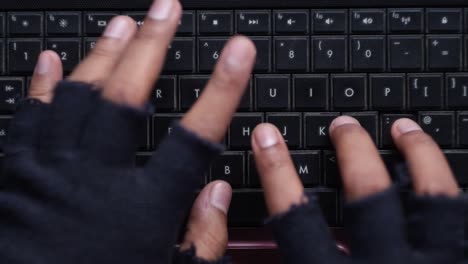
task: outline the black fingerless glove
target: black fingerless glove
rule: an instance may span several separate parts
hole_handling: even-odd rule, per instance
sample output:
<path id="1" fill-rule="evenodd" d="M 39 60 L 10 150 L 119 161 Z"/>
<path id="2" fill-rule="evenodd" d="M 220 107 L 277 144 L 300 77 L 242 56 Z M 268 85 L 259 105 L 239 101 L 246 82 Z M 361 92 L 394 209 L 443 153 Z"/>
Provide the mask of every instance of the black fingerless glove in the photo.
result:
<path id="1" fill-rule="evenodd" d="M 34 100 L 24 100 L 11 124 L 9 138 L 5 148 L 5 166 L 0 185 L 0 262 L 7 264 L 25 263 L 29 264 L 80 263 L 118 264 L 141 263 L 179 263 L 209 263 L 195 257 L 195 249 L 173 255 L 179 229 L 184 221 L 203 176 L 213 158 L 222 151 L 222 147 L 203 140 L 176 124 L 171 135 L 164 140 L 156 153 L 145 168 L 139 169 L 134 168 L 134 155 L 141 124 L 148 117 L 146 112 L 114 104 L 104 99 L 88 84 L 60 82 L 52 104 L 47 105 Z"/>
<path id="2" fill-rule="evenodd" d="M 387 191 L 359 201 L 347 204 L 344 210 L 345 217 L 344 221 L 345 227 L 349 240 L 351 255 L 347 257 L 337 249 L 323 218 L 316 198 L 312 196 L 307 204 L 295 206 L 283 215 L 273 217 L 270 222 L 284 258 L 284 263 L 297 264 L 441 264 L 460 264 L 465 262 L 464 256 L 465 214 L 468 204 L 465 198 L 452 199 L 444 197 L 421 197 L 413 196 L 409 198 L 406 222 L 397 188 L 392 188 Z"/>

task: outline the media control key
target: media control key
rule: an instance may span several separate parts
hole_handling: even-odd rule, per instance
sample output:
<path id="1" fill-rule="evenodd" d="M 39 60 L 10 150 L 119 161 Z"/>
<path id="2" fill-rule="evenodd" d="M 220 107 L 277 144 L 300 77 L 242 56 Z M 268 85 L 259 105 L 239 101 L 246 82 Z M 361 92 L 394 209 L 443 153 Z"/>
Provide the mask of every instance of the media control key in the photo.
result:
<path id="1" fill-rule="evenodd" d="M 243 34 L 271 34 L 271 15 L 269 10 L 262 10 L 254 11 L 246 10 L 236 11 L 237 32 Z"/>

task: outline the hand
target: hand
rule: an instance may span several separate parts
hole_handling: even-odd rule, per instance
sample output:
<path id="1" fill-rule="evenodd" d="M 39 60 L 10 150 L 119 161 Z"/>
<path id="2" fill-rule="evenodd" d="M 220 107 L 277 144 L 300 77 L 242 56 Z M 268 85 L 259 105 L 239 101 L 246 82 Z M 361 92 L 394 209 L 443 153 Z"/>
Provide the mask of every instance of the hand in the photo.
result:
<path id="1" fill-rule="evenodd" d="M 350 239 L 351 257 L 343 256 L 338 251 L 322 216 L 315 197 L 307 197 L 289 155 L 287 147 L 279 131 L 270 124 L 259 125 L 253 132 L 252 145 L 268 209 L 272 217 L 271 223 L 278 243 L 287 263 L 323 263 L 332 264 L 357 262 L 369 264 L 380 263 L 399 263 L 410 264 L 421 263 L 440 264 L 447 263 L 454 264 L 463 261 L 464 212 L 467 202 L 461 199 L 459 188 L 444 156 L 435 142 L 414 122 L 408 119 L 402 119 L 395 122 L 391 132 L 394 142 L 407 161 L 412 178 L 415 195 L 410 198 L 409 213 L 405 222 L 397 190 L 392 185 L 390 177 L 371 138 L 354 118 L 343 116 L 334 120 L 330 126 L 330 135 L 336 151 L 347 205 L 344 211 L 345 230 Z M 406 223 L 409 227 L 405 233 Z"/>
<path id="2" fill-rule="evenodd" d="M 0 260 L 11 263 L 169 263 L 173 256 L 172 249 L 177 240 L 179 230 L 204 172 L 220 149 L 218 144 L 222 139 L 247 85 L 256 55 L 254 45 L 245 37 L 235 37 L 227 44 L 214 71 L 213 76 L 199 99 L 175 129 L 174 134 L 166 139 L 144 169 L 135 169 L 133 163 L 140 122 L 146 119 L 145 105 L 164 64 L 167 49 L 176 31 L 181 15 L 181 4 L 176 0 L 158 0 L 151 8 L 143 26 L 138 30 L 132 18 L 121 16 L 113 19 L 91 53 L 73 72 L 66 81 L 62 82 L 62 68 L 59 57 L 51 51 L 42 52 L 38 61 L 29 92 L 29 99 L 24 101 L 12 122 L 9 139 L 5 148 L 5 177 L 0 194 Z M 189 218 L 184 241 L 181 246 L 182 254 L 176 254 L 176 259 L 196 257 L 188 251 L 194 248 L 198 258 L 211 261 L 222 258 L 227 242 L 226 216 L 231 198 L 231 188 L 226 182 L 216 181 L 205 187 L 196 200 Z"/>

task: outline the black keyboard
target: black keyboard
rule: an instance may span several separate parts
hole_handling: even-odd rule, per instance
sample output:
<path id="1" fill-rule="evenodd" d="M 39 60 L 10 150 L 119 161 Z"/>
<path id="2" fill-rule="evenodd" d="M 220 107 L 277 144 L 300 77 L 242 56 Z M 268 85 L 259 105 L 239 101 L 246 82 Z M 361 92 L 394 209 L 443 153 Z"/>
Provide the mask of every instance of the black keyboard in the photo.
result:
<path id="1" fill-rule="evenodd" d="M 233 120 L 225 141 L 228 150 L 214 163 L 200 186 L 214 179 L 222 179 L 230 182 L 235 190 L 229 219 L 231 227 L 259 226 L 266 215 L 266 211 L 250 146 L 250 135 L 256 125 L 262 122 L 270 122 L 278 126 L 287 141 L 298 172 L 308 192 L 317 187 L 323 209 L 330 226 L 341 226 L 341 210 L 343 198 L 335 155 L 328 137 L 328 125 L 337 116 L 347 114 L 357 118 L 371 135 L 391 173 L 402 159 L 394 152 L 389 131 L 393 122 L 399 118 L 406 117 L 416 120 L 442 147 L 462 188 L 468 188 L 468 52 L 468 4 L 463 1 L 394 1 L 388 6 L 382 1 L 259 1 L 183 1 L 185 9 L 177 36 L 169 48 L 165 71 L 155 87 L 152 99 L 157 112 L 147 121 L 147 127 L 141 131 L 140 152 L 136 154 L 136 166 L 143 166 L 163 137 L 169 132 L 172 120 L 181 118 L 199 96 L 228 38 L 236 33 L 250 36 L 257 46 L 258 56 L 249 87 Z M 3 0 L 0 4 L 0 150 L 8 131 L 8 123 L 17 104 L 25 94 L 39 53 L 46 48 L 56 51 L 62 59 L 65 72 L 69 73 L 93 48 L 97 39 L 113 16 L 120 14 L 130 15 L 141 26 L 149 0 L 69 1 L 64 2 L 45 0 L 29 1 Z"/>

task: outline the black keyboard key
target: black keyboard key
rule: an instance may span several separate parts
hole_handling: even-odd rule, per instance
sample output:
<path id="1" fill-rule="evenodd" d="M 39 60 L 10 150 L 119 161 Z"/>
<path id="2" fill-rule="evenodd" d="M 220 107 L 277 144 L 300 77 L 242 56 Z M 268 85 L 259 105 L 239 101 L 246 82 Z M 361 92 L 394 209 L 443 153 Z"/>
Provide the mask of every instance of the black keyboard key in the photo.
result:
<path id="1" fill-rule="evenodd" d="M 46 45 L 47 49 L 52 50 L 56 52 L 60 58 L 62 62 L 64 72 L 70 72 L 77 66 L 80 61 L 81 57 L 81 40 L 73 38 L 68 38 L 66 39 L 46 39 Z"/>
<path id="2" fill-rule="evenodd" d="M 248 166 L 247 164 L 248 172 L 248 179 L 247 183 L 249 187 L 257 188 L 261 187 L 260 180 L 255 162 L 255 158 L 252 151 L 249 151 L 248 154 Z"/>
<path id="3" fill-rule="evenodd" d="M 0 77 L 0 112 L 2 113 L 9 112 L 13 112 L 16 108 L 20 101 L 23 96 L 24 86 L 24 82 L 23 78 L 7 77 Z"/>
<path id="4" fill-rule="evenodd" d="M 34 69 L 38 59 L 38 57 L 42 50 L 42 39 L 9 39 L 8 46 L 8 52 L 9 72 L 13 74 L 17 73 L 20 74 L 31 74 Z"/>
<path id="5" fill-rule="evenodd" d="M 452 112 L 419 112 L 419 122 L 423 130 L 428 134 L 442 147 L 450 147 L 454 146 L 455 140 L 455 114 Z"/>
<path id="6" fill-rule="evenodd" d="M 91 36 L 98 36 L 102 34 L 112 18 L 118 15 L 117 13 L 109 12 L 89 12 L 84 14 L 84 27 L 85 25 L 84 31 L 86 35 Z"/>
<path id="7" fill-rule="evenodd" d="M 461 69 L 463 65 L 462 48 L 462 38 L 455 36 L 446 37 L 438 36 L 427 36 L 427 44 L 428 69 L 438 71 L 444 70 L 451 71 L 457 71 Z"/>
<path id="8" fill-rule="evenodd" d="M 255 75 L 256 103 L 256 110 L 288 110 L 290 105 L 290 79 L 289 75 Z"/>
<path id="9" fill-rule="evenodd" d="M 324 155 L 323 164 L 324 162 L 324 183 L 326 186 L 333 187 L 340 187 L 341 185 L 341 179 L 337 161 L 336 153 L 331 151 L 325 151 L 323 155 Z"/>
<path id="10" fill-rule="evenodd" d="M 13 37 L 18 36 L 43 36 L 43 14 L 40 12 L 16 12 L 14 13 L 8 13 L 8 31 L 9 35 Z"/>
<path id="11" fill-rule="evenodd" d="M 98 40 L 97 38 L 85 38 L 84 41 L 84 57 L 89 55 L 91 52 L 95 47 Z"/>
<path id="12" fill-rule="evenodd" d="M 450 108 L 457 109 L 459 108 L 468 109 L 468 74 L 464 73 L 456 74 L 446 74 L 446 86 L 447 106 Z"/>
<path id="13" fill-rule="evenodd" d="M 331 145 L 329 137 L 329 126 L 334 119 L 339 116 L 339 113 L 325 112 L 320 113 L 305 113 L 304 115 L 305 125 L 304 123 L 305 128 L 304 132 L 305 136 L 305 144 L 306 148 L 331 148 Z"/>
<path id="14" fill-rule="evenodd" d="M 455 176 L 458 182 L 461 186 L 466 187 L 468 184 L 468 175 L 466 172 L 466 163 L 468 159 L 468 151 L 466 150 L 445 150 L 444 153 Z"/>
<path id="15" fill-rule="evenodd" d="M 347 69 L 347 41 L 346 37 L 313 37 L 313 52 L 314 50 L 313 64 L 315 71 L 337 71 L 342 72 Z"/>
<path id="16" fill-rule="evenodd" d="M 376 36 L 374 37 L 351 37 L 351 43 L 352 47 L 351 56 L 351 64 L 352 70 L 360 72 L 364 71 L 379 72 L 384 71 L 386 67 L 386 63 L 385 61 L 386 55 L 385 38 Z"/>
<path id="17" fill-rule="evenodd" d="M 307 111 L 313 111 L 311 110 L 321 111 L 328 110 L 329 100 L 329 79 L 327 74 L 323 74 L 321 75 L 293 75 L 294 110 Z"/>
<path id="18" fill-rule="evenodd" d="M 166 61 L 164 70 L 172 72 L 195 72 L 195 40 L 192 38 L 175 38 L 170 45 L 168 52 L 166 56 Z"/>
<path id="19" fill-rule="evenodd" d="M 6 116 L 0 116 L 0 151 L 2 150 L 6 142 L 6 141 L 8 134 L 9 125 L 11 118 L 12 117 Z"/>
<path id="20" fill-rule="evenodd" d="M 152 102 L 157 112 L 167 112 L 165 111 L 171 112 L 176 110 L 176 76 L 161 76 L 157 82 L 154 92 L 152 96 Z"/>
<path id="21" fill-rule="evenodd" d="M 152 121 L 153 123 L 153 138 L 154 146 L 156 150 L 162 139 L 163 140 L 168 134 L 169 136 L 172 132 L 172 126 L 175 121 L 181 119 L 183 115 L 181 114 L 155 114 Z"/>
<path id="22" fill-rule="evenodd" d="M 195 16 L 195 11 L 183 11 L 183 13 L 178 27 L 177 34 L 180 35 L 189 35 L 191 36 L 195 34 L 196 27 Z"/>
<path id="23" fill-rule="evenodd" d="M 0 37 L 2 37 L 6 35 L 5 22 L 5 14 L 0 12 Z"/>
<path id="24" fill-rule="evenodd" d="M 275 65 L 276 71 L 284 71 L 305 72 L 309 70 L 309 38 L 305 37 L 276 37 L 275 40 Z"/>
<path id="25" fill-rule="evenodd" d="M 249 149 L 251 146 L 251 136 L 253 131 L 258 124 L 262 123 L 264 119 L 263 114 L 259 113 L 244 113 L 240 114 L 236 114 L 233 118 L 231 124 L 229 128 L 229 147 L 232 149 Z"/>
<path id="26" fill-rule="evenodd" d="M 276 34 L 284 34 L 282 33 L 291 34 L 309 34 L 309 24 L 310 26 L 309 17 L 309 12 L 306 10 L 278 10 L 274 12 L 274 17 L 275 23 L 274 25 Z"/>
<path id="27" fill-rule="evenodd" d="M 5 54 L 5 45 L 3 40 L 1 38 L 0 41 L 0 75 L 4 74 L 5 70 L 6 57 Z"/>
<path id="28" fill-rule="evenodd" d="M 424 67 L 424 42 L 422 36 L 389 36 L 389 64 L 390 70 L 395 71 L 421 71 Z"/>
<path id="29" fill-rule="evenodd" d="M 297 149 L 301 148 L 302 144 L 301 140 L 302 136 L 302 117 L 301 113 L 267 113 L 266 118 L 267 122 L 272 124 L 276 126 L 284 138 L 286 143 L 290 149 Z"/>
<path id="30" fill-rule="evenodd" d="M 376 145 L 378 146 L 378 132 L 379 128 L 378 123 L 378 112 L 356 112 L 354 113 L 343 113 L 343 115 L 351 116 L 352 117 L 359 121 L 359 122 L 364 129 L 368 132 L 370 136 L 373 140 Z"/>
<path id="31" fill-rule="evenodd" d="M 448 9 L 437 9 L 433 8 L 427 10 L 427 33 L 460 33 L 462 30 L 462 10 L 454 8 Z"/>
<path id="32" fill-rule="evenodd" d="M 182 111 L 188 110 L 199 97 L 209 80 L 211 76 L 201 75 L 195 76 L 181 76 L 179 79 L 179 99 L 180 103 L 179 104 Z"/>
<path id="33" fill-rule="evenodd" d="M 211 174 L 210 181 L 219 180 L 223 180 L 228 182 L 233 188 L 243 187 L 244 183 L 245 171 L 245 161 L 244 152 L 225 152 L 216 159 L 213 163 L 211 167 Z"/>
<path id="34" fill-rule="evenodd" d="M 247 83 L 248 87 L 245 90 L 244 94 L 239 104 L 238 111 L 251 111 L 253 107 L 253 91 L 252 87 L 253 83 L 252 80 L 249 80 L 248 85 Z"/>
<path id="35" fill-rule="evenodd" d="M 198 11 L 198 30 L 199 34 L 204 35 L 214 34 L 216 35 L 223 34 L 229 35 L 233 34 L 233 15 L 231 11 Z"/>
<path id="36" fill-rule="evenodd" d="M 198 45 L 198 67 L 199 71 L 204 72 L 211 72 L 216 64 L 226 43 L 229 40 L 226 38 L 200 38 Z"/>
<path id="37" fill-rule="evenodd" d="M 143 26 L 145 21 L 146 15 L 146 13 L 140 12 L 133 12 L 129 13 L 125 13 L 124 15 L 126 15 L 133 19 L 138 27 L 139 27 Z"/>
<path id="38" fill-rule="evenodd" d="M 68 35 L 77 36 L 81 35 L 81 12 L 46 12 L 46 34 L 49 36 L 64 35 Z"/>
<path id="39" fill-rule="evenodd" d="M 438 109 L 442 108 L 443 102 L 443 88 L 444 84 L 442 74 L 408 74 L 409 100 L 409 108 L 414 110 L 425 109 Z"/>
<path id="40" fill-rule="evenodd" d="M 393 146 L 393 140 L 391 134 L 391 129 L 393 125 L 394 122 L 400 119 L 405 118 L 411 119 L 415 121 L 417 121 L 416 117 L 414 115 L 408 114 L 383 114 L 381 117 L 381 136 L 380 134 L 381 140 L 381 146 L 385 148 L 389 148 Z"/>
<path id="41" fill-rule="evenodd" d="M 457 142 L 459 147 L 467 148 L 468 146 L 468 112 L 464 111 L 466 112 L 459 112 L 458 115 L 457 120 L 458 126 L 458 130 L 457 132 L 458 138 Z"/>
<path id="42" fill-rule="evenodd" d="M 391 33 L 422 33 L 424 25 L 424 17 L 423 10 L 418 8 L 419 9 L 389 9 L 388 12 L 389 25 L 389 29 Z"/>
<path id="43" fill-rule="evenodd" d="M 314 33 L 321 34 L 343 34 L 347 33 L 348 24 L 347 23 L 347 10 L 312 10 L 312 21 Z"/>
<path id="44" fill-rule="evenodd" d="M 241 10 L 236 12 L 237 29 L 237 33 L 250 35 L 255 34 L 271 34 L 271 15 L 269 10 L 254 10 L 256 11 L 248 10 Z"/>
<path id="45" fill-rule="evenodd" d="M 256 61 L 254 67 L 254 71 L 257 72 L 270 72 L 272 67 L 272 51 L 271 53 L 272 48 L 272 44 L 271 37 L 255 37 L 251 38 L 253 42 L 256 47 L 257 51 Z"/>
<path id="46" fill-rule="evenodd" d="M 233 192 L 232 199 L 228 215 L 228 225 L 231 227 L 255 227 L 264 225 L 264 220 L 269 216 L 264 200 L 264 196 L 263 191 L 259 190 L 240 190 Z"/>
<path id="47" fill-rule="evenodd" d="M 302 182 L 306 186 L 315 186 L 321 183 L 321 169 L 320 171 L 321 166 L 320 164 L 321 160 L 320 151 L 291 151 L 290 154 L 298 174 Z"/>
<path id="48" fill-rule="evenodd" d="M 403 110 L 405 107 L 405 76 L 402 74 L 377 74 L 373 75 L 370 75 L 369 80 L 370 80 L 371 108 L 375 110 Z"/>
<path id="49" fill-rule="evenodd" d="M 333 100 L 333 105 L 334 109 L 339 110 L 365 110 L 367 107 L 367 76 L 364 74 L 350 74 L 346 75 L 331 75 L 332 84 Z"/>
<path id="50" fill-rule="evenodd" d="M 351 33 L 385 33 L 386 24 L 385 21 L 385 10 L 371 10 L 366 9 L 362 10 L 351 10 Z"/>

